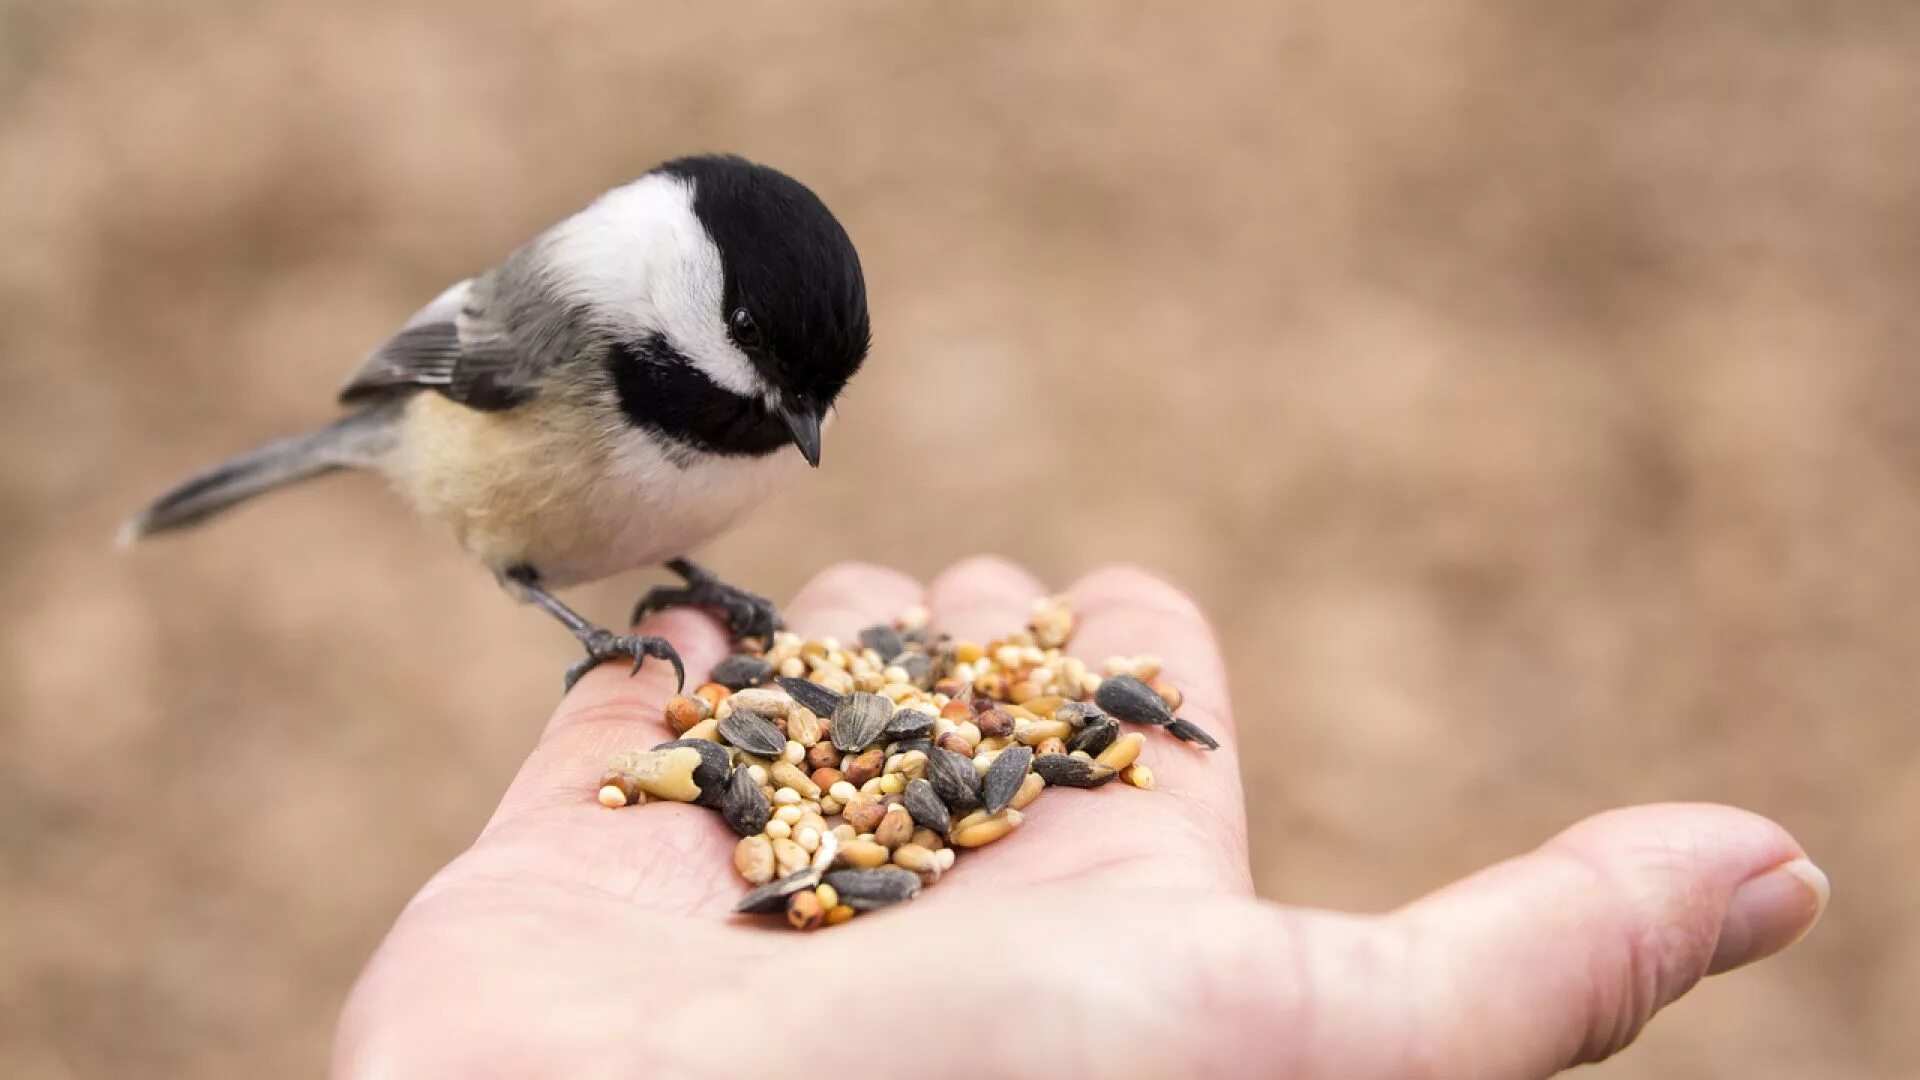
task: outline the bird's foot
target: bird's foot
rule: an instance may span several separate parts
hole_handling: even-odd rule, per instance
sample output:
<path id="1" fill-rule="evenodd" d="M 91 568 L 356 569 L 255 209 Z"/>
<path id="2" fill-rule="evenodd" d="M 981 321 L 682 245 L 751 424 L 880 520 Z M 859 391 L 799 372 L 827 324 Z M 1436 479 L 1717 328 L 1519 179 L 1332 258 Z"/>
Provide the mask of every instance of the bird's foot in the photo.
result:
<path id="1" fill-rule="evenodd" d="M 735 644 L 748 637 L 758 638 L 763 648 L 771 645 L 773 633 L 782 626 L 776 606 L 765 597 L 727 584 L 711 572 L 685 559 L 675 559 L 664 565 L 686 582 L 682 587 L 662 586 L 652 589 L 636 604 L 631 621 L 636 624 L 647 615 L 674 606 L 693 606 L 707 609 L 721 616 Z"/>
<path id="2" fill-rule="evenodd" d="M 581 639 L 587 653 L 585 658 L 569 667 L 565 676 L 565 688 L 568 692 L 584 674 L 608 660 L 632 658 L 631 674 L 639 672 L 647 657 L 669 661 L 675 672 L 678 690 L 684 689 L 685 679 L 684 665 L 676 650 L 665 638 L 629 635 L 617 635 L 604 629 L 594 629 Z"/>

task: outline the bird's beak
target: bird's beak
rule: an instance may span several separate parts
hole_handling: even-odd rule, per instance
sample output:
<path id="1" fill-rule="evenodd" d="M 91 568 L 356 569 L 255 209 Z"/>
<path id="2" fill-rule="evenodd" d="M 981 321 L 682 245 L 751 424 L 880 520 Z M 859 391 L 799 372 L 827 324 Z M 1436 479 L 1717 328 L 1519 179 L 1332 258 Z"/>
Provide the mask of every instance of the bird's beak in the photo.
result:
<path id="1" fill-rule="evenodd" d="M 821 450 L 821 421 L 817 413 L 803 406 L 784 405 L 778 410 L 791 434 L 794 442 L 810 466 L 817 468 L 820 462 Z"/>

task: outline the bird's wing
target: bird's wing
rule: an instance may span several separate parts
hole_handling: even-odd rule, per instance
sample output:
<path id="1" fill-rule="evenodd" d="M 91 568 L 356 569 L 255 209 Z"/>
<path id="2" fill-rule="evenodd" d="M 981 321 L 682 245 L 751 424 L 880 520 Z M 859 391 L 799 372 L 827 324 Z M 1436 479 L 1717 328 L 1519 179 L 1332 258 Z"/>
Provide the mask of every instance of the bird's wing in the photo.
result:
<path id="1" fill-rule="evenodd" d="M 494 412 L 529 400 L 536 394 L 540 377 L 571 355 L 575 335 L 549 315 L 542 319 L 539 305 L 523 304 L 521 311 L 499 298 L 514 291 L 500 288 L 502 276 L 514 272 L 511 264 L 451 287 L 413 316 L 398 333 L 372 352 L 339 394 L 341 403 L 356 404 L 426 388 L 474 408 Z"/>

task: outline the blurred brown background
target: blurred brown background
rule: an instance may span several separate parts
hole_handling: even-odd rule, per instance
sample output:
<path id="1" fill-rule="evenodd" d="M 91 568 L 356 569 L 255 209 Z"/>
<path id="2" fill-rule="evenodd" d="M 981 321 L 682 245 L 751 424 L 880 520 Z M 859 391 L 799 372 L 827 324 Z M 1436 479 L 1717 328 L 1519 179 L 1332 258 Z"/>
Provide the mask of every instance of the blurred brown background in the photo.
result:
<path id="1" fill-rule="evenodd" d="M 862 246 L 876 314 L 877 353 L 844 406 L 819 477 L 704 554 L 730 575 L 784 597 L 831 559 L 865 557 L 925 575 L 977 548 L 1015 555 L 1058 583 L 1104 560 L 1137 559 L 1185 581 L 1214 611 L 1238 681 L 1260 889 L 1274 899 L 1381 910 L 1611 805 L 1667 798 L 1728 800 L 1778 817 L 1836 881 L 1826 923 L 1788 956 L 1703 986 L 1599 1076 L 1875 1077 L 1920 1071 L 1920 902 L 1913 887 L 1920 820 L 1920 331 L 1920 7 L 1909 3 L 1425 3 L 676 5 L 466 2 L 0 2 L 0 589 L 0 1075 L 311 1075 L 349 982 L 407 895 L 471 839 L 547 713 L 573 645 L 361 477 L 270 499 L 192 538 L 116 555 L 107 540 L 144 497 L 222 454 L 320 422 L 348 368 L 417 305 L 606 188 L 677 152 L 729 148 L 785 167 L 822 192 Z M 651 579 L 640 573 L 579 595 L 613 619 Z"/>

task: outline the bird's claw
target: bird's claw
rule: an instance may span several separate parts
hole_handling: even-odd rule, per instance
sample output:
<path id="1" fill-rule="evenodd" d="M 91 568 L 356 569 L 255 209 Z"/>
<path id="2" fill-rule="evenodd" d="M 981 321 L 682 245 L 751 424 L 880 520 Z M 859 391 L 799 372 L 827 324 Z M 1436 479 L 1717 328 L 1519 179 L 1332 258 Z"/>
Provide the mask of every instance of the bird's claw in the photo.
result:
<path id="1" fill-rule="evenodd" d="M 565 677 L 565 690 L 570 691 L 580 678 L 603 662 L 617 658 L 631 658 L 633 662 L 630 674 L 638 674 L 647 658 L 665 659 L 673 666 L 676 678 L 676 692 L 685 688 L 685 667 L 676 650 L 664 637 L 617 635 L 605 630 L 597 630 L 583 642 L 588 655 L 568 668 Z"/>
<path id="2" fill-rule="evenodd" d="M 684 574 L 685 586 L 658 586 L 648 591 L 635 606 L 630 624 L 636 624 L 647 615 L 675 606 L 690 606 L 708 609 L 720 615 L 734 643 L 751 636 L 759 638 L 763 645 L 771 645 L 773 633 L 782 626 L 776 606 L 765 597 L 725 583 L 709 572 L 693 567 L 692 572 Z"/>

